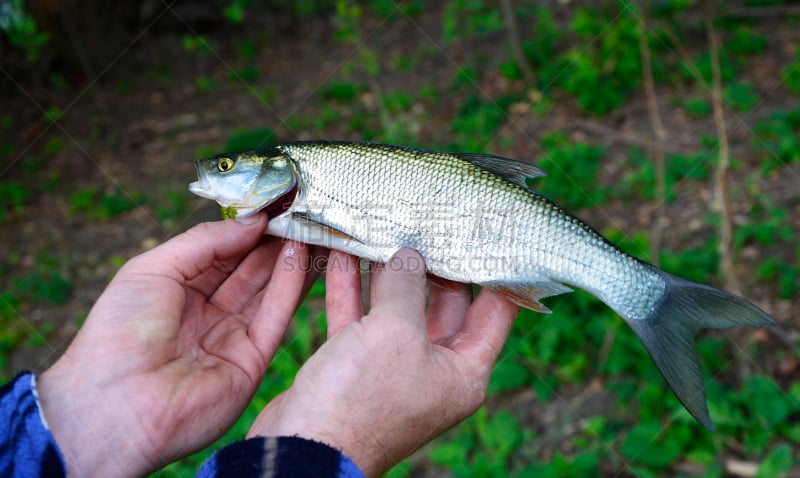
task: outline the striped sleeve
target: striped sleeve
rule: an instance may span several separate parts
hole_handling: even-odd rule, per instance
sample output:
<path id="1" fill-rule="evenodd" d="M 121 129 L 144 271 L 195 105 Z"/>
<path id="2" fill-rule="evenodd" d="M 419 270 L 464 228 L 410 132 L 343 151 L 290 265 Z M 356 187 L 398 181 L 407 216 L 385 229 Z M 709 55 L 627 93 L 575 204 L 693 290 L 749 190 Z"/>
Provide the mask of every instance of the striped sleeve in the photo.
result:
<path id="1" fill-rule="evenodd" d="M 7 477 L 65 477 L 65 472 L 62 457 L 54 438 L 48 428 L 40 407 L 36 390 L 35 376 L 29 372 L 20 373 L 12 382 L 0 387 L 0 462 L 0 476 Z"/>
<path id="2" fill-rule="evenodd" d="M 199 470 L 197 478 L 239 477 L 248 478 L 364 478 L 363 474 L 353 461 L 335 449 L 322 443 L 298 437 L 256 437 L 231 444 L 214 454 Z"/>

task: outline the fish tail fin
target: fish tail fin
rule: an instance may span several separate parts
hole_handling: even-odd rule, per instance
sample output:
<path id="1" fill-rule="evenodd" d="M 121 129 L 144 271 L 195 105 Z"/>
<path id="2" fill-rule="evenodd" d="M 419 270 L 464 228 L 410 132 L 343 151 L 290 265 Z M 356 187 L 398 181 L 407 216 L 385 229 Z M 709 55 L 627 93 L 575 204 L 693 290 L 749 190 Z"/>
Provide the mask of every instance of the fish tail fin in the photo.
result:
<path id="1" fill-rule="evenodd" d="M 704 383 L 697 354 L 694 348 L 694 337 L 699 330 L 710 328 L 721 329 L 733 327 L 775 325 L 774 319 L 749 301 L 719 289 L 696 283 L 658 271 L 665 283 L 664 292 L 645 319 L 625 319 L 637 334 L 676 396 L 693 417 L 710 430 L 715 430 L 708 411 Z"/>

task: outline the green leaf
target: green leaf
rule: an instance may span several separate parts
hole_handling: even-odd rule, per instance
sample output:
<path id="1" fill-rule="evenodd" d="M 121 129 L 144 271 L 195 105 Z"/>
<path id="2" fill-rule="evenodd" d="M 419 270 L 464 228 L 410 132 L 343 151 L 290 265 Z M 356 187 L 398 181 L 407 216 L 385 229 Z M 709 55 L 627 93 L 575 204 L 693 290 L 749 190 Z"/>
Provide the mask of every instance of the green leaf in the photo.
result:
<path id="1" fill-rule="evenodd" d="M 225 146 L 225 151 L 232 152 L 250 150 L 270 145 L 276 141 L 276 137 L 272 130 L 268 128 L 258 128 L 250 130 L 236 130 L 229 138 Z"/>
<path id="2" fill-rule="evenodd" d="M 793 461 L 793 452 L 791 446 L 787 444 L 780 444 L 772 449 L 769 454 L 759 467 L 756 478 L 770 478 L 783 476 L 792 469 Z"/>
<path id="3" fill-rule="evenodd" d="M 467 463 L 467 451 L 464 447 L 457 443 L 452 442 L 448 442 L 437 446 L 431 451 L 430 456 L 431 461 L 438 465 L 452 467 L 458 465 Z"/>
<path id="4" fill-rule="evenodd" d="M 723 92 L 723 98 L 725 103 L 734 110 L 738 112 L 748 112 L 760 102 L 761 98 L 757 93 L 751 83 L 745 81 L 734 83 L 725 88 Z"/>
<path id="5" fill-rule="evenodd" d="M 495 461 L 501 461 L 505 460 L 521 439 L 522 435 L 520 427 L 516 420 L 510 413 L 504 411 L 500 411 L 493 414 L 485 426 L 479 429 L 479 436 L 484 445 L 491 454 Z"/>
<path id="6" fill-rule="evenodd" d="M 357 99 L 359 92 L 363 90 L 363 86 L 350 82 L 332 81 L 322 87 L 320 93 L 323 99 L 330 100 L 334 100 L 344 102 L 349 102 Z"/>
<path id="7" fill-rule="evenodd" d="M 497 363 L 492 373 L 488 387 L 487 393 L 491 395 L 497 393 L 520 388 L 526 385 L 532 381 L 533 375 L 528 368 L 509 357 Z"/>
<path id="8" fill-rule="evenodd" d="M 408 476 L 410 472 L 411 468 L 411 464 L 408 460 L 404 460 L 392 467 L 389 471 L 385 473 L 384 478 L 403 478 Z"/>
<path id="9" fill-rule="evenodd" d="M 223 9 L 223 14 L 227 20 L 234 24 L 240 24 L 243 22 L 246 4 L 247 1 L 237 0 Z"/>
<path id="10" fill-rule="evenodd" d="M 710 102 L 705 99 L 699 98 L 690 98 L 684 101 L 684 106 L 689 114 L 695 117 L 706 117 L 711 114 L 712 110 Z"/>
<path id="11" fill-rule="evenodd" d="M 735 54 L 750 55 L 763 53 L 768 43 L 767 37 L 758 33 L 753 27 L 746 25 L 737 25 L 734 30 L 731 38 L 725 42 L 724 48 L 729 51 Z"/>
<path id="12" fill-rule="evenodd" d="M 795 93 L 800 93 L 800 52 L 791 64 L 790 64 L 783 70 L 783 83 L 790 92 Z"/>
<path id="13" fill-rule="evenodd" d="M 627 435 L 620 450 L 624 457 L 633 463 L 655 468 L 664 468 L 680 457 L 682 450 L 682 442 L 668 438 L 670 430 L 666 430 L 660 421 L 651 420 L 637 424 Z"/>
<path id="14" fill-rule="evenodd" d="M 754 376 L 742 386 L 741 395 L 742 402 L 754 415 L 762 418 L 767 425 L 776 426 L 783 423 L 788 417 L 790 411 L 788 401 L 784 392 L 776 385 L 774 381 L 765 376 Z"/>

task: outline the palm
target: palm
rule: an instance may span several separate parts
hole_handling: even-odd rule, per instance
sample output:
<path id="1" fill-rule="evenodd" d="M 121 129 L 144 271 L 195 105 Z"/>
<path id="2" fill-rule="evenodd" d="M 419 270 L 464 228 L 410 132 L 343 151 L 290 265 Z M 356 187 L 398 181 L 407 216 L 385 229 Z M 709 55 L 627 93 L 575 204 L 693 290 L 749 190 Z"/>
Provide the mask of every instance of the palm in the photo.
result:
<path id="1" fill-rule="evenodd" d="M 85 324 L 64 357 L 42 377 L 43 392 L 49 397 L 65 395 L 79 370 L 94 413 L 107 418 L 105 425 L 128 430 L 120 434 L 128 440 L 127 448 L 137 449 L 152 470 L 199 449 L 218 438 L 240 416 L 256 389 L 311 278 L 306 274 L 307 247 L 254 234 L 224 237 L 216 229 L 236 227 L 219 223 L 189 232 L 155 250 L 132 259 L 118 274 L 96 303 Z M 62 403 L 49 409 L 66 412 L 67 407 Z"/>

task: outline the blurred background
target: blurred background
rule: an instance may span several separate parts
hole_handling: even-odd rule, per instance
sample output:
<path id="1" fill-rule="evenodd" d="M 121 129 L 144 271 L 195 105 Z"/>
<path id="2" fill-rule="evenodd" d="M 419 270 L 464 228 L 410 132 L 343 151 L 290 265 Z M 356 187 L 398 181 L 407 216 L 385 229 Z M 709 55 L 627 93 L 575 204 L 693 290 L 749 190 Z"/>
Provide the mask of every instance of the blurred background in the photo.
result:
<path id="1" fill-rule="evenodd" d="M 393 469 L 391 477 L 706 476 L 764 477 L 800 475 L 800 312 L 800 6 L 781 0 L 702 2 L 698 0 L 611 1 L 373 0 L 228 0 L 198 1 L 0 0 L 0 368 L 6 381 L 19 369 L 45 370 L 64 350 L 114 271 L 129 258 L 202 221 L 221 217 L 216 204 L 192 196 L 185 187 L 196 178 L 193 160 L 218 153 L 305 139 L 371 140 L 435 149 L 491 153 L 536 163 L 550 174 L 531 185 L 593 225 L 622 248 L 673 273 L 740 293 L 771 313 L 780 325 L 771 329 L 703 333 L 698 340 L 716 434 L 706 431 L 681 408 L 636 337 L 612 311 L 582 291 L 549 300 L 552 316 L 522 312 L 492 377 L 487 401 L 477 414 Z M 239 424 L 218 444 L 160 472 L 158 476 L 191 476 L 212 450 L 241 437 L 263 404 L 290 384 L 297 369 L 325 339 L 324 287 L 318 283 L 301 307 L 256 399 Z"/>

